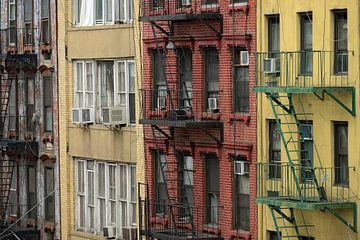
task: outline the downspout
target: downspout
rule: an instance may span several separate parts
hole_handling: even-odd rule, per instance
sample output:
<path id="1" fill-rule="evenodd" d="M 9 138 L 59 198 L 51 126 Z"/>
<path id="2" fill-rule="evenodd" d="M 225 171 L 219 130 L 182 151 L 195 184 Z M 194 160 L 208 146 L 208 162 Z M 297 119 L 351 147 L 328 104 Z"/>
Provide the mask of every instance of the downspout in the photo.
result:
<path id="1" fill-rule="evenodd" d="M 263 127 L 262 115 L 263 111 L 262 104 L 262 94 L 257 92 L 256 97 L 256 103 L 257 119 L 256 123 L 257 135 L 257 162 L 260 162 L 259 157 L 263 155 L 263 145 L 261 144 L 263 140 L 263 132 L 262 125 Z M 262 7 L 263 1 L 259 0 L 256 4 L 257 4 L 256 9 L 257 9 L 256 16 L 256 41 L 257 47 L 256 45 L 257 52 L 262 52 L 262 32 L 263 34 L 262 27 Z M 264 205 L 258 205 L 258 239 L 261 240 L 263 239 L 264 219 Z M 258 80 L 257 77 L 257 66 L 255 66 L 256 72 L 255 74 L 256 78 L 256 85 Z M 257 57 L 255 61 L 255 64 L 257 64 Z M 258 192 L 261 189 L 257 189 Z"/>

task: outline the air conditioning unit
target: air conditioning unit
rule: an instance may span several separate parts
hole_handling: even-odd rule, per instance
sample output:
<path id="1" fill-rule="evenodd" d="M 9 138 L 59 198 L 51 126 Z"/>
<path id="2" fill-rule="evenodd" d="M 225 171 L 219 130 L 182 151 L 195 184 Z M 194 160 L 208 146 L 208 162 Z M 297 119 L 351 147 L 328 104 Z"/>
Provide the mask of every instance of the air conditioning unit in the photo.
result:
<path id="1" fill-rule="evenodd" d="M 104 226 L 103 229 L 103 236 L 107 238 L 115 238 L 116 236 L 116 227 L 114 226 Z"/>
<path id="2" fill-rule="evenodd" d="M 124 107 L 104 107 L 103 109 L 102 107 L 103 124 L 106 125 L 120 125 L 125 124 L 127 123 L 126 118 L 126 108 Z"/>
<path id="3" fill-rule="evenodd" d="M 137 228 L 135 227 L 131 227 L 127 228 L 123 228 L 123 239 L 132 240 L 136 240 L 137 238 Z"/>
<path id="4" fill-rule="evenodd" d="M 217 110 L 218 108 L 218 98 L 208 98 L 208 109 L 211 110 Z"/>
<path id="5" fill-rule="evenodd" d="M 245 161 L 235 161 L 234 164 L 234 174 L 237 175 L 244 175 L 249 174 L 249 162 Z"/>
<path id="6" fill-rule="evenodd" d="M 269 74 L 274 74 L 280 72 L 280 59 L 278 58 L 265 58 L 263 64 L 263 69 L 264 73 Z"/>
<path id="7" fill-rule="evenodd" d="M 191 6 L 191 0 L 181 0 L 181 3 L 183 7 L 186 6 L 184 7 L 188 6 Z"/>
<path id="8" fill-rule="evenodd" d="M 157 100 L 158 110 L 162 110 L 166 109 L 166 98 L 164 97 L 158 97 Z"/>
<path id="9" fill-rule="evenodd" d="M 73 108 L 72 111 L 72 119 L 73 123 L 80 124 L 87 124 L 94 123 L 94 110 L 91 108 Z"/>
<path id="10" fill-rule="evenodd" d="M 243 66 L 248 66 L 249 64 L 249 51 L 240 51 L 240 65 Z"/>
<path id="11" fill-rule="evenodd" d="M 313 140 L 313 135 L 312 124 L 305 124 L 301 123 L 300 126 L 302 137 L 305 140 Z"/>

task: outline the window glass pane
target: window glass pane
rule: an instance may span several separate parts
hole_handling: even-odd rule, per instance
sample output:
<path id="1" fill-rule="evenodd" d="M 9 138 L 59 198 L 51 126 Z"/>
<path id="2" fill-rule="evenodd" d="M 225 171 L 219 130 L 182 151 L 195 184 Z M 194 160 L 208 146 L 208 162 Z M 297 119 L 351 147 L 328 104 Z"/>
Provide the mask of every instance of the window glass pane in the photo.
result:
<path id="1" fill-rule="evenodd" d="M 103 163 L 99 163 L 98 166 L 98 195 L 101 197 L 105 197 L 105 164 Z"/>
<path id="2" fill-rule="evenodd" d="M 25 1 L 24 6 L 24 17 L 26 22 L 31 21 L 32 17 L 32 1 L 34 0 L 23 0 Z"/>
<path id="3" fill-rule="evenodd" d="M 41 0 L 41 17 L 44 18 L 48 18 L 49 14 L 49 0 Z"/>
<path id="4" fill-rule="evenodd" d="M 18 181 L 17 172 L 17 167 L 16 165 L 13 169 L 13 172 L 11 180 L 11 185 L 9 195 L 10 210 L 10 215 L 15 216 L 17 216 L 17 206 L 18 202 L 17 189 L 17 179 Z M 9 183 L 8 181 L 7 183 Z"/>
<path id="5" fill-rule="evenodd" d="M 125 12 L 126 8 L 125 4 L 125 0 L 118 0 L 119 2 L 119 19 L 124 21 L 126 20 L 125 17 L 126 19 Z"/>
<path id="6" fill-rule="evenodd" d="M 28 210 L 32 209 L 37 203 L 37 196 L 36 177 L 36 170 L 35 166 L 28 166 L 28 206 Z M 37 215 L 37 208 L 35 208 L 29 212 L 29 218 L 36 219 Z"/>
<path id="7" fill-rule="evenodd" d="M 206 98 L 218 98 L 219 92 L 219 57 L 217 49 L 207 49 L 205 52 L 205 69 L 206 93 Z M 205 101 L 206 105 L 206 109 L 209 109 L 210 106 L 208 106 L 208 101 Z"/>
<path id="8" fill-rule="evenodd" d="M 127 199 L 127 169 L 125 165 L 120 165 L 120 199 L 125 200 Z"/>
<path id="9" fill-rule="evenodd" d="M 96 21 L 98 22 L 102 22 L 103 20 L 103 0 L 96 0 Z"/>
<path id="10" fill-rule="evenodd" d="M 111 22 L 112 20 L 112 13 L 113 9 L 112 6 L 112 0 L 105 0 L 106 2 L 106 20 L 107 22 Z"/>
<path id="11" fill-rule="evenodd" d="M 234 99 L 235 97 L 235 112 L 249 112 L 249 68 L 247 67 L 235 67 L 235 73 L 234 75 L 235 79 L 234 84 L 235 82 L 234 90 L 235 94 Z"/>
<path id="12" fill-rule="evenodd" d="M 78 184 L 78 193 L 84 194 L 83 193 L 85 192 L 85 188 L 84 181 L 85 183 L 84 176 L 84 162 L 82 161 L 78 161 L 78 182 L 77 180 Z"/>
<path id="13" fill-rule="evenodd" d="M 134 0 L 128 0 L 128 19 L 131 20 L 133 19 L 134 5 Z"/>
<path id="14" fill-rule="evenodd" d="M 130 167 L 130 172 L 131 176 L 130 181 L 131 179 L 131 197 L 130 201 L 135 202 L 136 202 L 136 168 L 134 167 Z"/>
<path id="15" fill-rule="evenodd" d="M 43 89 L 44 93 L 43 94 L 44 98 L 44 102 L 45 122 L 45 131 L 47 132 L 51 132 L 52 130 L 53 118 L 52 120 L 53 114 L 52 104 L 53 100 L 53 91 L 52 86 L 53 88 L 51 77 L 44 77 L 43 80 Z"/>
<path id="16" fill-rule="evenodd" d="M 269 52 L 279 52 L 280 50 L 280 34 L 279 17 L 277 14 L 276 16 L 272 16 L 268 17 L 269 27 L 268 33 L 269 35 Z"/>
<path id="17" fill-rule="evenodd" d="M 114 83 L 113 66 L 113 62 L 104 62 L 99 64 L 100 73 L 101 93 L 101 107 L 109 107 L 114 106 Z"/>
<path id="18" fill-rule="evenodd" d="M 88 199 L 88 205 L 94 206 L 94 172 L 92 171 L 88 171 L 88 181 L 87 179 L 88 189 L 87 195 Z"/>
<path id="19" fill-rule="evenodd" d="M 54 189 L 54 181 L 53 168 L 51 167 L 45 167 L 45 197 L 48 196 L 50 196 L 45 199 L 45 219 L 49 221 L 54 221 L 54 212 L 55 208 L 54 195 L 53 191 Z"/>

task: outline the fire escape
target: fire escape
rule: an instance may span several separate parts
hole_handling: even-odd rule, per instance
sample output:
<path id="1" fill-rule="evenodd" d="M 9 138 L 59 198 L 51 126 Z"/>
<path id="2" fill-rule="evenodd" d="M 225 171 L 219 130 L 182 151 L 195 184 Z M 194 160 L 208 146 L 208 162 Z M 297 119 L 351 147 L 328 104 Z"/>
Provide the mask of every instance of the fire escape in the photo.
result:
<path id="1" fill-rule="evenodd" d="M 145 131 L 150 132 L 155 145 L 155 161 L 160 170 L 159 174 L 163 180 L 166 190 L 166 199 L 159 203 L 152 195 L 147 184 L 144 197 L 140 196 L 139 202 L 141 235 L 149 239 L 223 239 L 218 234 L 210 233 L 204 230 L 204 218 L 205 206 L 196 206 L 190 203 L 189 196 L 184 196 L 180 193 L 183 189 L 180 182 L 188 176 L 184 172 L 184 167 L 180 162 L 183 137 L 182 131 L 201 130 L 212 141 L 221 146 L 223 139 L 223 122 L 218 119 L 207 119 L 201 116 L 205 111 L 218 111 L 217 103 L 219 95 L 210 100 L 205 99 L 203 89 L 195 89 L 184 82 L 180 84 L 178 80 L 181 67 L 179 63 L 179 51 L 176 47 L 176 41 L 180 38 L 193 38 L 190 34 L 186 36 L 178 36 L 175 29 L 182 24 L 188 26 L 195 23 L 200 24 L 211 31 L 216 38 L 220 38 L 222 33 L 222 15 L 219 11 L 217 1 L 207 1 L 161 0 L 142 0 L 140 19 L 151 32 L 156 48 L 153 55 L 162 66 L 158 68 L 158 74 L 164 81 L 161 86 L 153 86 L 142 90 L 142 116 L 139 123 L 145 125 Z M 168 156 L 165 161 L 161 157 L 160 143 L 167 142 L 175 156 Z M 162 215 L 155 213 L 158 208 L 162 208 Z"/>
<path id="2" fill-rule="evenodd" d="M 322 101 L 327 97 L 336 102 L 345 112 L 355 117 L 355 90 L 348 76 L 348 63 L 354 55 L 350 52 L 310 51 L 303 52 L 257 53 L 257 85 L 254 92 L 265 94 L 270 103 L 277 127 L 276 136 L 281 140 L 287 161 L 282 163 L 280 159 L 275 161 L 258 163 L 257 170 L 257 184 L 258 188 L 256 203 L 268 205 L 275 227 L 278 240 L 285 239 L 311 239 L 312 229 L 316 227 L 316 222 L 309 223 L 303 213 L 304 210 L 327 212 L 338 219 L 354 232 L 357 232 L 357 206 L 350 196 L 351 188 L 350 182 L 344 179 L 356 169 L 349 167 L 333 167 L 323 166 L 314 140 L 312 148 L 306 147 L 306 141 L 313 141 L 312 124 L 311 120 L 316 113 L 308 112 L 308 106 L 305 101 L 312 94 Z M 340 213 L 346 209 L 352 213 L 353 221 L 350 221 Z"/>
<path id="3" fill-rule="evenodd" d="M 9 217 L 10 209 L 16 209 L 19 214 L 20 205 L 10 202 L 10 190 L 14 177 L 14 173 L 19 165 L 19 157 L 28 157 L 29 154 L 33 155 L 37 155 L 38 149 L 38 143 L 32 140 L 28 141 L 21 133 L 21 123 L 27 116 L 20 116 L 19 107 L 19 96 L 22 96 L 19 92 L 19 75 L 20 71 L 36 71 L 37 63 L 37 55 L 33 53 L 34 29 L 21 29 L 12 27 L 7 29 L 0 29 L 0 237 L 7 239 L 24 239 L 29 236 L 32 239 L 38 239 L 38 230 L 22 229 L 20 225 L 16 220 Z M 12 108 L 10 111 L 10 99 L 14 100 Z"/>

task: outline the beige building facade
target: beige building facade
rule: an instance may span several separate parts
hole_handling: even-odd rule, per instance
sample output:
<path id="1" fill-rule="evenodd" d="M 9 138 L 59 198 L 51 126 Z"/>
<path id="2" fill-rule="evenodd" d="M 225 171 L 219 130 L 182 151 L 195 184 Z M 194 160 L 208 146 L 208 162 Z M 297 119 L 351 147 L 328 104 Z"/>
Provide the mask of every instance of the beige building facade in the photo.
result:
<path id="1" fill-rule="evenodd" d="M 136 238 L 137 220 L 136 206 L 137 192 L 137 131 L 141 134 L 141 130 L 136 127 L 138 113 L 136 112 L 137 92 L 139 77 L 135 58 L 134 1 L 103 1 L 60 0 L 58 4 L 59 64 L 59 74 L 60 132 L 60 160 L 61 230 L 62 239 L 104 239 L 112 236 L 121 239 L 132 239 Z"/>

